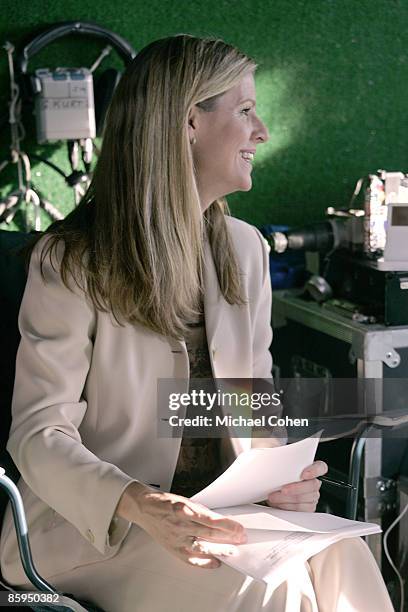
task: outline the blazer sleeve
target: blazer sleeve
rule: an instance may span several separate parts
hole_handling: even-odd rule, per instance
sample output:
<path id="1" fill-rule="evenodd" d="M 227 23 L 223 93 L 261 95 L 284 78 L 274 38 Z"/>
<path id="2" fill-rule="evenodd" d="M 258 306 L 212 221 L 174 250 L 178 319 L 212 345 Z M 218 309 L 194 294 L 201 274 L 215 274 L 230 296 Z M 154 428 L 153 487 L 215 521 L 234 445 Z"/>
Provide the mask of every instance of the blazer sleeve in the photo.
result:
<path id="1" fill-rule="evenodd" d="M 45 280 L 41 277 L 39 255 L 44 242 L 43 237 L 32 252 L 27 282 L 19 314 L 20 343 L 17 355 L 15 381 L 12 406 L 12 423 L 7 448 L 26 483 L 37 496 L 75 526 L 84 537 L 93 544 L 98 551 L 105 555 L 120 544 L 131 525 L 120 517 L 113 520 L 116 507 L 124 489 L 134 480 L 115 466 L 98 458 L 83 445 L 78 429 L 87 409 L 87 404 L 82 395 L 92 357 L 95 310 L 83 293 L 72 281 L 70 290 L 62 282 L 58 265 L 47 256 L 43 265 Z M 63 245 L 59 243 L 56 259 L 59 263 Z"/>

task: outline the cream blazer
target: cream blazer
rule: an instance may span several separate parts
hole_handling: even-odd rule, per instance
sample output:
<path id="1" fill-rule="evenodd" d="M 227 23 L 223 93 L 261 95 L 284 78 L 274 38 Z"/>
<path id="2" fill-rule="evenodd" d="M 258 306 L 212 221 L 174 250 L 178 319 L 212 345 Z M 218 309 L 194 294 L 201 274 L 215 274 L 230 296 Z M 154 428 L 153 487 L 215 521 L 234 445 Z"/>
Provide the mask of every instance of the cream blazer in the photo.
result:
<path id="1" fill-rule="evenodd" d="M 45 263 L 46 284 L 41 278 L 39 266 L 40 241 L 33 253 L 19 316 L 21 339 L 17 356 L 10 437 L 7 447 L 21 474 L 18 485 L 25 505 L 33 558 L 41 574 L 48 576 L 112 557 L 116 554 L 131 525 L 121 518 L 113 518 L 122 491 L 133 481 L 160 485 L 161 490 L 170 490 L 182 439 L 157 437 L 157 378 L 189 378 L 189 362 L 185 342 L 173 340 L 138 325 L 118 326 L 110 314 L 97 311 L 79 289 L 68 290 L 47 259 Z M 229 305 L 221 295 L 211 251 L 207 240 L 205 246 L 205 288 L 204 311 L 207 337 L 214 378 L 271 378 L 271 290 L 267 242 L 256 228 L 234 217 L 225 217 L 237 254 L 248 306 Z M 0 543 L 0 558 L 3 577 L 16 585 L 26 580 L 22 570 L 9 506 L 6 512 Z"/>

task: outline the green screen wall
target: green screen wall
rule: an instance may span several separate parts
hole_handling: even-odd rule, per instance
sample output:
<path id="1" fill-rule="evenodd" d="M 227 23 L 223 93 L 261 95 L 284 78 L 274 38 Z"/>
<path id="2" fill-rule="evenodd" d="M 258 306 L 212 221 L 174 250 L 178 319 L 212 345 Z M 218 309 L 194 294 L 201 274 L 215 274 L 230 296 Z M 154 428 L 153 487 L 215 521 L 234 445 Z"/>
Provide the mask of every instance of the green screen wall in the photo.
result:
<path id="1" fill-rule="evenodd" d="M 229 201 L 233 214 L 258 226 L 267 223 L 300 224 L 322 220 L 326 206 L 347 207 L 358 178 L 380 169 L 408 171 L 407 95 L 408 91 L 408 2 L 404 0 L 214 0 L 200 1 L 148 0 L 100 0 L 96 2 L 70 0 L 50 2 L 35 0 L 2 0 L 0 15 L 0 42 L 8 40 L 18 47 L 28 37 L 40 28 L 64 20 L 94 21 L 121 34 L 138 50 L 154 39 L 181 32 L 222 37 L 256 59 L 259 65 L 256 78 L 258 109 L 270 132 L 270 141 L 260 149 L 254 164 L 252 191 L 230 195 Z M 44 49 L 29 67 L 90 66 L 104 45 L 91 39 L 67 38 Z M 32 161 L 33 179 L 44 195 L 66 214 L 72 208 L 73 196 L 60 177 L 41 163 Z M 27 122 L 27 137 L 23 144 L 27 153 L 40 153 L 69 171 L 65 145 L 37 145 L 33 136 L 33 119 Z M 9 83 L 6 52 L 0 51 L 0 116 L 6 116 Z M 0 176 L 0 192 L 3 196 L 16 187 L 16 168 L 8 167 Z M 3 122 L 0 135 L 2 160 L 8 155 L 9 137 L 8 125 Z M 113 53 L 102 66 L 120 66 Z M 20 222 L 18 214 L 8 228 L 17 229 Z"/>

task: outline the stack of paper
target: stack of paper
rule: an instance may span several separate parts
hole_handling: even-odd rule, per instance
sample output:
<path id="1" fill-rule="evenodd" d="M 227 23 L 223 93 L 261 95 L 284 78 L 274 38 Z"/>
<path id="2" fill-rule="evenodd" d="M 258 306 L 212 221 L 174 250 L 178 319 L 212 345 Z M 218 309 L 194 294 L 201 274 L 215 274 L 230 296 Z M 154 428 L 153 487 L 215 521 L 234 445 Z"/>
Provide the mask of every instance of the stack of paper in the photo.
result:
<path id="1" fill-rule="evenodd" d="M 353 521 L 329 514 L 286 511 L 255 505 L 255 503 L 266 499 L 268 494 L 291 482 L 299 481 L 302 471 L 313 463 L 319 437 L 314 437 L 281 447 L 261 449 L 253 449 L 241 453 L 232 465 L 217 479 L 202 491 L 195 495 L 192 499 L 242 524 L 246 529 L 248 540 L 246 544 L 237 546 L 237 555 L 218 557 L 225 563 L 237 570 L 256 579 L 265 581 L 275 587 L 285 580 L 296 562 L 303 562 L 332 544 L 344 538 L 366 535 L 381 532 L 380 527 L 375 524 Z"/>

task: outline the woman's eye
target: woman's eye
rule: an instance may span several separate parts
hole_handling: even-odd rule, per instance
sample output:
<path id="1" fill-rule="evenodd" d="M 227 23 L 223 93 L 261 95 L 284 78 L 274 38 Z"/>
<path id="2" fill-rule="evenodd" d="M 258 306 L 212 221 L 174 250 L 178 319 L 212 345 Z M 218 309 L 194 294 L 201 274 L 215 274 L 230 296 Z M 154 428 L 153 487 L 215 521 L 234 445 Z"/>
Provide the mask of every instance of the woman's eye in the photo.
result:
<path id="1" fill-rule="evenodd" d="M 243 110 L 241 112 L 247 115 L 251 109 L 250 107 L 248 108 L 241 109 Z"/>

